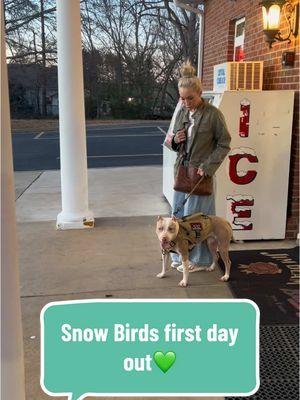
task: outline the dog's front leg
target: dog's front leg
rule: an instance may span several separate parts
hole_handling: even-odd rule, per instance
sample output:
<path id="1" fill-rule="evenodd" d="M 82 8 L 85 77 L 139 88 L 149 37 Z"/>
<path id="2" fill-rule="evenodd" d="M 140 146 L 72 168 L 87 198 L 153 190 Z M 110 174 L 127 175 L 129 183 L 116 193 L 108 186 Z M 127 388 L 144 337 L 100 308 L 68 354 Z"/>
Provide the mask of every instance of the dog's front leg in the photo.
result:
<path id="1" fill-rule="evenodd" d="M 180 248 L 179 251 L 181 255 L 182 262 L 183 268 L 183 279 L 179 282 L 179 286 L 184 287 L 186 287 L 188 284 L 189 270 L 189 260 L 188 243 L 183 243 Z"/>
<path id="2" fill-rule="evenodd" d="M 159 278 L 162 278 L 166 276 L 167 271 L 169 270 L 170 260 L 170 253 L 168 252 L 164 252 L 166 253 L 162 255 L 162 269 L 161 273 L 157 274 L 158 279 Z"/>

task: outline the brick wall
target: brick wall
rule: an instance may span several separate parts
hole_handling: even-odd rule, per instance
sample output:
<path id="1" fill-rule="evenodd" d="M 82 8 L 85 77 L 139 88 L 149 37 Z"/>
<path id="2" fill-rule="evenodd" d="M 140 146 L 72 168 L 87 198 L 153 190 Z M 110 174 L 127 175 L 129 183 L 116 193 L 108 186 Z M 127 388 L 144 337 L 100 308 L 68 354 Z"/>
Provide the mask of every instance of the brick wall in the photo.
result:
<path id="1" fill-rule="evenodd" d="M 286 235 L 286 239 L 295 239 L 299 230 L 299 43 L 300 31 L 296 39 L 291 35 L 291 44 L 275 42 L 271 50 L 265 41 L 262 29 L 262 21 L 261 8 L 258 3 L 262 0 L 205 0 L 205 23 L 203 69 L 203 90 L 213 90 L 213 65 L 232 60 L 233 52 L 233 31 L 234 21 L 245 16 L 245 41 L 244 45 L 245 61 L 264 61 L 264 73 L 263 90 L 295 90 L 294 120 L 293 124 L 288 202 Z M 296 51 L 296 58 L 294 67 L 282 67 L 281 62 L 281 57 L 284 50 Z M 282 19 L 281 32 L 284 37 L 287 31 L 287 25 L 283 17 Z M 292 0 L 292 4 L 297 2 Z"/>

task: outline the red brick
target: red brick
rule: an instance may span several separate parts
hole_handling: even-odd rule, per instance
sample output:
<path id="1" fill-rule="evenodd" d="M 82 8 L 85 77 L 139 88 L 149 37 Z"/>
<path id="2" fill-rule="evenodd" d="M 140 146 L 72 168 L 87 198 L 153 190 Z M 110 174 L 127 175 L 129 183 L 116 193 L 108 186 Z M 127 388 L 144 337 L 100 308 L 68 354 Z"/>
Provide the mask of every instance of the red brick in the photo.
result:
<path id="1" fill-rule="evenodd" d="M 205 37 L 203 67 L 203 90 L 213 90 L 213 65 L 227 61 L 233 58 L 233 26 L 232 22 L 241 17 L 245 16 L 246 20 L 245 33 L 245 51 L 246 61 L 264 61 L 264 75 L 263 90 L 295 90 L 295 109 L 293 122 L 292 151 L 290 170 L 289 204 L 287 212 L 290 216 L 287 223 L 286 238 L 295 239 L 298 233 L 299 219 L 298 213 L 299 201 L 299 80 L 299 34 L 296 41 L 292 36 L 292 42 L 274 43 L 271 50 L 265 41 L 262 29 L 261 7 L 259 5 L 260 0 L 249 1 L 241 0 L 234 2 L 227 0 L 205 0 Z M 285 67 L 281 65 L 282 52 L 286 50 L 296 51 L 294 67 Z M 282 18 L 281 29 L 283 36 L 287 30 L 286 21 Z M 291 1 L 296 4 L 296 0 Z"/>

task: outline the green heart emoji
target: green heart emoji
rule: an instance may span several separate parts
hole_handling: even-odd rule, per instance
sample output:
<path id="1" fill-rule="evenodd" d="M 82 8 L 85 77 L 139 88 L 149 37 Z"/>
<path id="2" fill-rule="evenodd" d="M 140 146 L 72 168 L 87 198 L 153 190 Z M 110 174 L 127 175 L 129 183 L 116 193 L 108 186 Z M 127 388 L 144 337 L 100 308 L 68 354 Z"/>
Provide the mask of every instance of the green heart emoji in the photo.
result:
<path id="1" fill-rule="evenodd" d="M 165 354 L 163 352 L 159 351 L 158 351 L 154 353 L 154 360 L 157 366 L 165 373 L 168 371 L 175 362 L 176 358 L 176 354 L 172 351 L 170 351 Z"/>

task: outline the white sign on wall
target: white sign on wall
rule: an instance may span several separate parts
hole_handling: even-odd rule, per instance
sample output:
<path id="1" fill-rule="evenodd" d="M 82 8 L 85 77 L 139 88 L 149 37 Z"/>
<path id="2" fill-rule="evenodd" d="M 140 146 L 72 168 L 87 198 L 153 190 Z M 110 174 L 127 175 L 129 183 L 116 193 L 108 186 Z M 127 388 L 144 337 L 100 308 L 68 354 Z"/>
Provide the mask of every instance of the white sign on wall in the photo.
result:
<path id="1" fill-rule="evenodd" d="M 227 69 L 227 63 L 223 63 L 214 66 L 214 78 L 213 91 L 216 92 L 224 92 L 226 89 Z"/>

